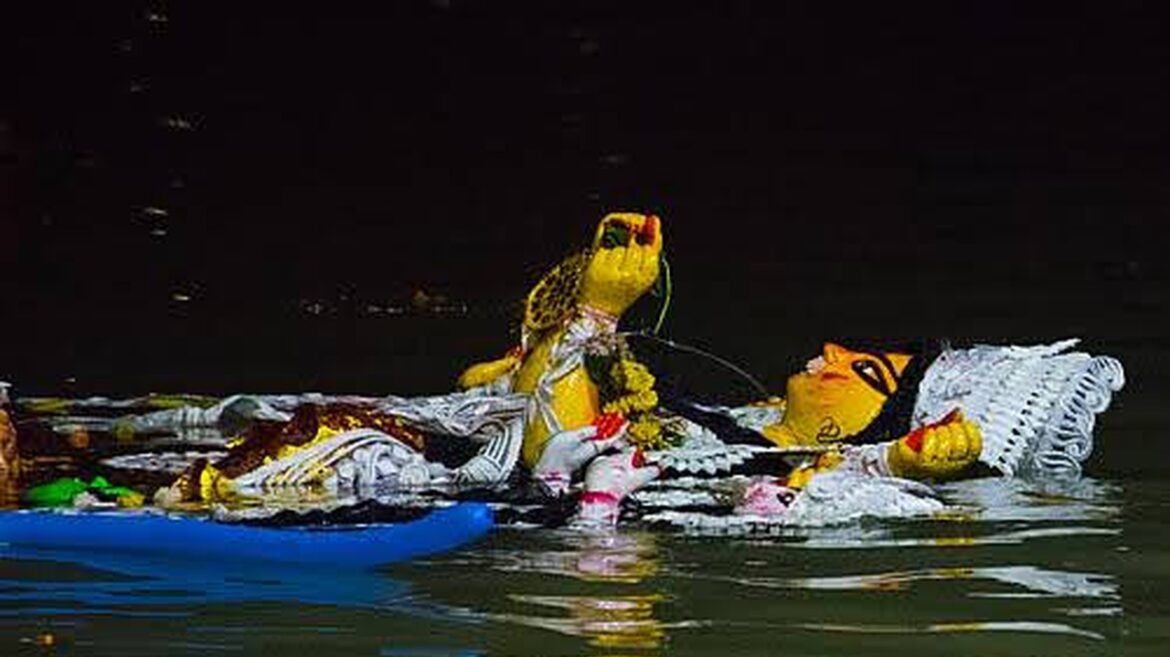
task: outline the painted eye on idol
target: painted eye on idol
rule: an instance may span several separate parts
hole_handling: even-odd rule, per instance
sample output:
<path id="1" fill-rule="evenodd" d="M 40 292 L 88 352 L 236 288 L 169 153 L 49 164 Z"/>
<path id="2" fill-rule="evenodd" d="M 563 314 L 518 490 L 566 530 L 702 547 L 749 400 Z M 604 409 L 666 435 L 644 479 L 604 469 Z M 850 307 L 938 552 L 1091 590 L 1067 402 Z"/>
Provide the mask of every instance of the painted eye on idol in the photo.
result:
<path id="1" fill-rule="evenodd" d="M 862 381 L 875 390 L 883 395 L 888 396 L 893 393 L 882 374 L 879 364 L 875 361 L 867 359 L 862 359 L 852 363 L 852 370 Z"/>

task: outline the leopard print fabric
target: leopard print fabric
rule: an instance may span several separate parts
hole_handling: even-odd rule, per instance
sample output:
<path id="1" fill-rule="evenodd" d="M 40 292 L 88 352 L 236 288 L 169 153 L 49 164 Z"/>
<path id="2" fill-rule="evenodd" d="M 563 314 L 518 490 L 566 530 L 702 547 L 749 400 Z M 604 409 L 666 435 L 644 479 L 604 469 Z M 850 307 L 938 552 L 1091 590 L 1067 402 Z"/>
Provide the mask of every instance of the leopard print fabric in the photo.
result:
<path id="1" fill-rule="evenodd" d="M 565 259 L 542 277 L 530 292 L 526 302 L 524 324 L 526 329 L 535 333 L 540 333 L 560 326 L 574 314 L 577 305 L 585 270 L 592 255 L 591 251 L 584 251 Z"/>

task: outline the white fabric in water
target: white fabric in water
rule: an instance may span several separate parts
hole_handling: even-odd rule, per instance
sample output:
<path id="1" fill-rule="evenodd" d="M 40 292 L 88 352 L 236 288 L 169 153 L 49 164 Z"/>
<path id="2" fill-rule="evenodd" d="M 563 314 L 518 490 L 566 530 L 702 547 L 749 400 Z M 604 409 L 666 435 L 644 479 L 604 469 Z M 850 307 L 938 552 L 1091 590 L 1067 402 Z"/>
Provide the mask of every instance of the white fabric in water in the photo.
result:
<path id="1" fill-rule="evenodd" d="M 101 464 L 107 467 L 124 470 L 135 470 L 152 473 L 165 473 L 173 475 L 179 475 L 199 459 L 205 459 L 210 462 L 214 462 L 226 456 L 229 452 L 223 451 L 192 451 L 181 452 L 152 452 L 136 453 L 114 456 L 102 460 Z"/>
<path id="2" fill-rule="evenodd" d="M 455 471 L 453 477 L 456 483 L 467 486 L 494 485 L 507 479 L 517 463 L 523 441 L 525 415 L 533 399 L 527 394 L 497 394 L 489 388 L 475 388 L 467 391 L 438 396 L 414 398 L 385 397 L 376 404 L 380 411 L 400 417 L 416 427 L 429 432 L 470 438 L 485 443 L 479 453 Z"/>
<path id="3" fill-rule="evenodd" d="M 812 478 L 783 516 L 787 524 L 807 526 L 850 522 L 863 517 L 908 517 L 933 513 L 943 509 L 943 504 L 928 485 L 900 478 L 879 476 L 843 469 L 819 473 Z"/>
<path id="4" fill-rule="evenodd" d="M 766 531 L 770 528 L 830 526 L 851 523 L 863 518 L 900 518 L 929 515 L 944 510 L 945 506 L 926 484 L 892 477 L 878 476 L 851 470 L 835 470 L 814 475 L 804 490 L 798 493 L 786 511 L 775 515 L 719 515 L 695 511 L 657 510 L 643 516 L 642 521 L 650 523 L 664 523 L 689 531 L 704 533 L 740 533 Z M 644 501 L 653 497 L 635 494 L 635 498 Z"/>
<path id="5" fill-rule="evenodd" d="M 444 473 L 435 469 L 419 452 L 382 432 L 365 429 L 359 429 L 340 434 L 301 450 L 289 456 L 263 465 L 235 479 L 236 488 L 242 493 L 257 493 L 289 487 L 321 486 L 335 492 L 348 492 L 371 491 L 377 487 L 391 487 L 412 488 L 429 485 L 444 477 Z"/>
<path id="6" fill-rule="evenodd" d="M 126 426 L 136 433 L 175 433 L 183 437 L 190 429 L 213 428 L 229 429 L 232 424 L 243 426 L 254 420 L 289 421 L 292 415 L 271 402 L 279 398 L 256 395 L 237 394 L 226 398 L 211 407 L 188 406 L 151 412 L 125 418 Z"/>
<path id="7" fill-rule="evenodd" d="M 784 415 L 784 409 L 776 405 L 750 405 L 736 408 L 714 407 L 709 408 L 699 407 L 703 410 L 722 412 L 729 416 L 741 427 L 761 433 L 765 427 L 781 422 Z"/>
<path id="8" fill-rule="evenodd" d="M 506 480 L 517 462 L 523 439 L 523 423 L 529 397 L 521 394 L 499 395 L 483 389 L 438 396 L 413 398 L 388 397 L 378 400 L 375 405 L 379 411 L 401 418 L 416 428 L 429 432 L 464 437 L 484 443 L 479 453 L 455 471 L 449 471 L 440 464 L 427 462 L 416 450 L 381 432 L 363 429 L 343 433 L 286 457 L 266 464 L 237 478 L 235 483 L 243 492 L 321 484 L 344 491 L 378 488 L 404 488 L 451 483 L 467 486 L 490 486 Z"/>
<path id="9" fill-rule="evenodd" d="M 928 369 L 920 385 L 912 422 L 915 427 L 938 420 L 957 407 L 980 426 L 983 437 L 982 461 L 1003 474 L 1036 477 L 1077 477 L 1093 448 L 1093 431 L 1096 415 L 1108 407 L 1112 394 L 1124 386 L 1124 370 L 1115 358 L 1066 351 L 1078 343 L 1074 338 L 1046 346 L 1018 347 L 979 346 L 969 349 L 945 351 Z"/>
<path id="10" fill-rule="evenodd" d="M 500 435 L 507 433 L 513 420 L 523 415 L 529 403 L 530 396 L 523 394 L 494 394 L 483 387 L 442 395 L 410 398 L 390 396 L 379 399 L 375 407 L 381 412 L 400 417 L 415 427 L 427 432 L 469 438 L 486 443 Z"/>
<path id="11" fill-rule="evenodd" d="M 421 431 L 468 438 L 484 444 L 480 452 L 451 475 L 456 483 L 469 486 L 494 485 L 507 479 L 518 460 L 523 440 L 524 416 L 530 405 L 531 396 L 523 394 L 501 394 L 492 386 L 443 395 L 409 398 L 391 396 L 380 398 L 345 396 L 326 396 L 314 393 L 299 395 L 234 395 L 207 409 L 192 406 L 144 414 L 129 419 L 134 431 L 187 432 L 194 428 L 223 426 L 232 422 L 242 425 L 256 419 L 288 421 L 296 407 L 305 403 L 320 404 L 339 402 L 375 407 L 379 411 L 399 417 Z M 310 454 L 269 464 L 259 481 L 285 481 L 288 486 L 301 479 L 300 474 L 290 475 L 291 479 L 275 477 L 274 473 L 283 468 L 299 468 L 304 463 L 325 457 L 323 453 L 315 449 Z"/>

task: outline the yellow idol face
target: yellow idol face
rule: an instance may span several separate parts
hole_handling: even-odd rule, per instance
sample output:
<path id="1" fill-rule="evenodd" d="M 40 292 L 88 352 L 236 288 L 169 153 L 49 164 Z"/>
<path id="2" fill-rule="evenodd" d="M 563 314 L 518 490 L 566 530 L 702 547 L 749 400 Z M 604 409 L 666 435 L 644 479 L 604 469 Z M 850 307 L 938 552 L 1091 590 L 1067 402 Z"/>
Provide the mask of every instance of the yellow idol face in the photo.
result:
<path id="1" fill-rule="evenodd" d="M 808 362 L 805 370 L 790 377 L 787 382 L 787 402 L 782 423 L 764 428 L 764 435 L 781 446 L 808 446 L 838 442 L 861 432 L 876 418 L 885 402 L 897 389 L 898 379 L 911 359 L 910 355 L 892 352 L 874 353 L 853 351 L 833 343 L 825 343 L 822 354 Z"/>

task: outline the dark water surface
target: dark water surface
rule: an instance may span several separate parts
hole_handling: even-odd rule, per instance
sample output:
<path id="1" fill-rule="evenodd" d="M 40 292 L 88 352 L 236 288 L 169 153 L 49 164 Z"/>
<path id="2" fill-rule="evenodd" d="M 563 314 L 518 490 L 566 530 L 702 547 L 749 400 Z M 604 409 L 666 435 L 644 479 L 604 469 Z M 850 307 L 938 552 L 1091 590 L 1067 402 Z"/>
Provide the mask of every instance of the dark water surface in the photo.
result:
<path id="1" fill-rule="evenodd" d="M 177 654 L 415 655 L 896 654 L 1156 654 L 1169 629 L 1166 586 L 1170 575 L 1164 525 L 1167 486 L 1164 482 L 1091 480 L 1074 500 L 1000 494 L 997 508 L 971 517 L 851 526 L 775 537 L 705 538 L 627 531 L 607 537 L 547 531 L 502 530 L 472 548 L 431 560 L 367 572 L 241 568 L 228 564 L 173 563 L 99 555 L 6 554 L 0 561 L 0 642 L 6 654 L 150 655 Z M 954 496 L 991 494 L 985 482 L 952 489 Z"/>

